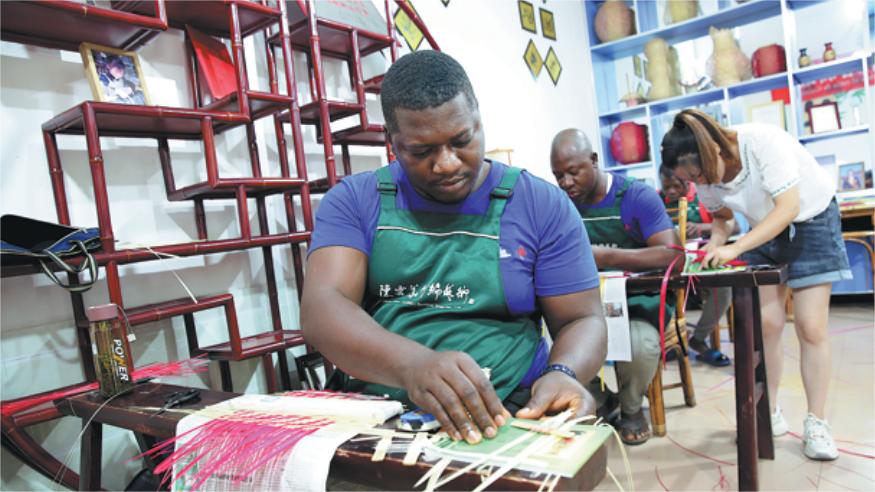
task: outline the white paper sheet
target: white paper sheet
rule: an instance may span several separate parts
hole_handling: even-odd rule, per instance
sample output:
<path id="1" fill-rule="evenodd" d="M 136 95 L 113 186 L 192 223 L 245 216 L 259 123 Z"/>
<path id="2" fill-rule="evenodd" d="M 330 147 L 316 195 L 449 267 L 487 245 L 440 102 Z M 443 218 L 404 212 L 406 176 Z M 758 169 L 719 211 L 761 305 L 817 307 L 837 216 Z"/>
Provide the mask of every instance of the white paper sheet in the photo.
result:
<path id="1" fill-rule="evenodd" d="M 600 289 L 607 328 L 608 341 L 607 354 L 607 360 L 624 361 L 631 361 L 631 347 L 630 328 L 628 314 L 628 304 L 626 294 L 626 278 L 615 274 L 600 275 Z"/>

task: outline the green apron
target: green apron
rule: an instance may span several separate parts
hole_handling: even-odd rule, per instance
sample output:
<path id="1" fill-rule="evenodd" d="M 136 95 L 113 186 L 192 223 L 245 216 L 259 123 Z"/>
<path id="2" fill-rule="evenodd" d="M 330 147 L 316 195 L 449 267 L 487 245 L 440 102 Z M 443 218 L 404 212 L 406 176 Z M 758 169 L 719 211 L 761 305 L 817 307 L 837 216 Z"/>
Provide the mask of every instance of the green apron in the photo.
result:
<path id="1" fill-rule="evenodd" d="M 692 200 L 688 200 L 687 215 L 687 222 L 702 223 L 704 222 L 700 213 L 700 204 L 698 194 L 695 194 Z M 673 208 L 677 209 L 679 205 L 679 200 L 666 204 L 666 208 Z M 674 212 L 669 214 L 673 220 L 677 219 L 678 212 Z"/>
<path id="2" fill-rule="evenodd" d="M 500 219 L 521 170 L 508 167 L 499 185 L 492 192 L 486 215 L 448 214 L 402 210 L 396 207 L 397 187 L 387 166 L 377 171 L 381 204 L 378 226 L 369 260 L 368 280 L 363 307 L 382 327 L 437 351 L 459 351 L 467 353 L 483 368 L 491 368 L 491 381 L 500 399 L 507 397 L 517 386 L 531 365 L 540 339 L 535 318 L 512 316 L 507 308 L 499 267 L 499 243 Z M 357 381 L 361 386 L 350 389 L 377 394 L 387 394 L 394 399 L 408 401 L 405 390 Z"/>
<path id="3" fill-rule="evenodd" d="M 624 196 L 633 180 L 622 176 L 612 175 L 615 180 L 624 180 L 619 184 L 613 203 L 608 207 L 583 210 L 578 209 L 583 221 L 591 245 L 605 247 L 621 249 L 638 249 L 647 247 L 646 243 L 639 242 L 626 232 L 621 219 L 621 204 Z M 659 328 L 659 295 L 636 294 L 628 296 L 628 310 L 630 317 L 642 318 Z M 674 310 L 674 299 L 669 299 L 665 306 L 666 312 L 665 319 L 667 324 Z"/>

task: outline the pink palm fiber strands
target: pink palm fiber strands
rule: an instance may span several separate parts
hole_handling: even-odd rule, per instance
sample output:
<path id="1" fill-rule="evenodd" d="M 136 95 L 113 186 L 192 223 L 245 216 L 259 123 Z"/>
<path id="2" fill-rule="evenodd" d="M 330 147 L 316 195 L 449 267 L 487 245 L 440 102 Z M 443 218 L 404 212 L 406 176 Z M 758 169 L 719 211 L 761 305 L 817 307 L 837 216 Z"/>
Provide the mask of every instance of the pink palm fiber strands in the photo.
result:
<path id="1" fill-rule="evenodd" d="M 99 389 L 97 381 L 80 384 L 45 393 L 0 403 L 0 416 L 12 416 L 58 399 Z M 134 370 L 132 374 L 135 381 L 152 377 L 179 376 L 192 375 L 208 371 L 209 360 L 202 356 L 194 358 L 185 360 L 150 364 Z"/>
<path id="2" fill-rule="evenodd" d="M 243 410 L 238 410 L 230 414 L 216 418 L 175 437 L 164 441 L 142 455 L 159 456 L 169 451 L 180 441 L 184 441 L 155 468 L 154 474 L 165 474 L 162 483 L 169 482 L 175 465 L 184 465 L 178 470 L 177 477 L 184 477 L 194 468 L 194 474 L 187 478 L 191 481 L 190 489 L 197 490 L 213 475 L 233 477 L 233 486 L 238 486 L 259 470 L 286 458 L 287 454 L 302 438 L 334 423 L 332 419 L 293 415 L 281 415 Z"/>
<path id="3" fill-rule="evenodd" d="M 211 419 L 172 438 L 164 441 L 134 459 L 147 455 L 164 460 L 154 469 L 154 474 L 164 474 L 162 482 L 166 484 L 174 474 L 176 480 L 185 479 L 184 490 L 198 490 L 213 476 L 232 481 L 231 487 L 237 487 L 246 482 L 258 481 L 254 474 L 272 474 L 280 471 L 293 448 L 305 437 L 323 428 L 335 424 L 344 417 L 315 414 L 305 415 L 288 412 L 277 413 L 262 409 L 222 409 L 222 403 L 202 410 L 197 414 Z M 328 391 L 292 391 L 278 394 L 273 396 L 312 399 L 314 403 L 337 400 L 385 400 L 384 397 Z M 309 412 L 318 412 L 317 407 L 309 407 Z"/>

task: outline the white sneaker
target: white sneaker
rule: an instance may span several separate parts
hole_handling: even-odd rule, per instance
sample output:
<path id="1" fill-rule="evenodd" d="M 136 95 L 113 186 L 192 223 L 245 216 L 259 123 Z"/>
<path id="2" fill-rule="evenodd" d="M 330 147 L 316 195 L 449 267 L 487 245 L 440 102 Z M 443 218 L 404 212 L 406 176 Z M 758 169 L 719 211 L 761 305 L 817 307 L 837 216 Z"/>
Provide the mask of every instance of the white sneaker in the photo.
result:
<path id="1" fill-rule="evenodd" d="M 804 433 L 803 437 L 804 453 L 808 458 L 815 460 L 835 460 L 839 455 L 836 445 L 831 435 L 830 428 L 826 420 L 822 420 L 809 413 L 804 421 Z"/>
<path id="2" fill-rule="evenodd" d="M 789 427 L 784 417 L 780 406 L 776 404 L 775 411 L 771 416 L 771 421 L 772 433 L 774 437 L 781 436 L 785 434 L 789 431 Z"/>

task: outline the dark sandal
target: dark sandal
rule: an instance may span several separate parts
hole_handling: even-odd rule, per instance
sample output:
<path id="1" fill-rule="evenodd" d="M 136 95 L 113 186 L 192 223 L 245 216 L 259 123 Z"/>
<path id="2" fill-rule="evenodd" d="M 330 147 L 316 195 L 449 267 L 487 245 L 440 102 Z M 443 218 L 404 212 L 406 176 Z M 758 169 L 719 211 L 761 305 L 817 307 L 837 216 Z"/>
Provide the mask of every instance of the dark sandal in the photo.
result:
<path id="1" fill-rule="evenodd" d="M 723 353 L 715 349 L 710 349 L 707 351 L 697 353 L 697 359 L 712 366 L 719 367 L 724 367 L 731 364 L 731 360 Z"/>
<path id="2" fill-rule="evenodd" d="M 596 416 L 603 419 L 606 422 L 610 423 L 616 420 L 619 415 L 620 406 L 620 402 L 617 394 L 609 391 L 608 396 L 604 404 L 597 409 Z"/>
<path id="3" fill-rule="evenodd" d="M 651 436 L 651 432 L 647 420 L 644 416 L 643 411 L 641 410 L 631 415 L 621 414 L 621 418 L 615 424 L 621 439 L 626 445 L 640 445 L 647 441 Z"/>

